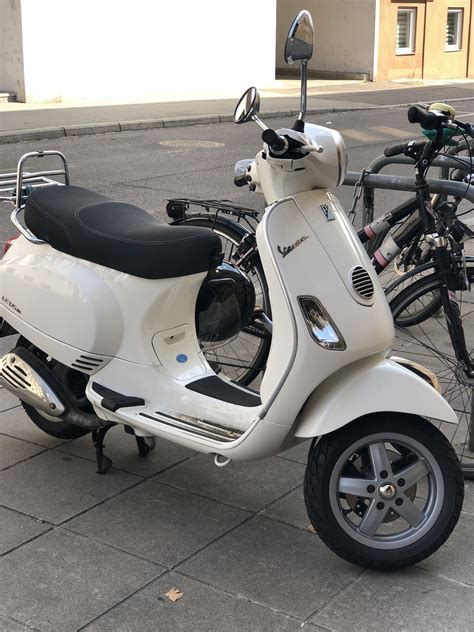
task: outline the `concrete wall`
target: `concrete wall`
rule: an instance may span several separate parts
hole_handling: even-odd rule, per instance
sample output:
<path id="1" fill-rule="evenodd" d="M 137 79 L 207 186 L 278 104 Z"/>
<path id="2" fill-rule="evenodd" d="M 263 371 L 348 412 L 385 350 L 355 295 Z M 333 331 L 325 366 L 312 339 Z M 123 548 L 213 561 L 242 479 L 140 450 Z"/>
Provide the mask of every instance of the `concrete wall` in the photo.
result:
<path id="1" fill-rule="evenodd" d="M 0 92 L 4 91 L 16 93 L 19 100 L 24 100 L 25 96 L 25 89 L 23 69 L 22 35 L 21 22 L 21 0 L 0 0 Z"/>
<path id="2" fill-rule="evenodd" d="M 377 0 L 277 0 L 277 23 L 276 68 L 284 68 L 284 46 L 288 30 L 292 20 L 298 11 L 305 9 L 309 10 L 312 16 L 315 29 L 315 47 L 313 57 L 308 67 L 314 71 L 352 73 L 367 73 L 372 77 L 374 65 L 374 49 Z"/>
<path id="3" fill-rule="evenodd" d="M 276 0 L 258 0 L 245 7 L 221 0 L 177 0 L 173 2 L 140 0 L 21 0 L 22 10 L 25 75 L 27 100 L 76 99 L 130 102 L 153 99 L 162 100 L 235 97 L 250 85 L 270 85 L 274 78 L 274 58 L 276 19 Z"/>

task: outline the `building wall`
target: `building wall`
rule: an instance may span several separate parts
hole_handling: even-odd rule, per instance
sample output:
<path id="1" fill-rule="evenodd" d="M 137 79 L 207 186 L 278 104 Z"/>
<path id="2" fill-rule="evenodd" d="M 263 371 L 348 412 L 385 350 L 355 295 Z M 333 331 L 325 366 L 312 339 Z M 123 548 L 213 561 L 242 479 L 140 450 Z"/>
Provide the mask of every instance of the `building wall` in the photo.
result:
<path id="1" fill-rule="evenodd" d="M 21 26 L 21 0 L 0 0 L 0 92 L 4 91 L 16 93 L 19 100 L 24 100 L 25 94 L 25 89 L 23 69 L 22 33 Z"/>
<path id="2" fill-rule="evenodd" d="M 427 3 L 426 8 L 426 30 L 424 60 L 424 78 L 430 79 L 463 77 L 467 76 L 471 15 L 471 0 L 437 0 L 436 3 Z M 462 40 L 461 51 L 445 51 L 445 34 L 448 8 L 464 8 Z"/>
<path id="3" fill-rule="evenodd" d="M 140 0 L 21 0 L 26 100 L 75 99 L 128 102 L 153 99 L 166 100 L 235 97 L 250 85 L 270 85 L 274 78 L 274 57 L 276 22 L 276 0 L 259 0 L 243 11 L 233 3 L 217 0 L 176 0 L 172 2 Z"/>
<path id="4" fill-rule="evenodd" d="M 445 79 L 450 78 L 464 78 L 468 76 L 468 67 L 470 63 L 470 76 L 474 76 L 474 42 L 470 45 L 469 41 L 473 27 L 473 17 L 471 13 L 472 0 L 380 0 L 380 24 L 377 80 L 387 80 L 405 78 Z M 396 33 L 398 8 L 412 8 L 417 8 L 417 18 L 415 44 L 415 53 L 407 55 L 396 55 Z M 448 8 L 464 8 L 464 19 L 462 51 L 445 51 L 445 39 L 447 15 Z"/>
<path id="5" fill-rule="evenodd" d="M 374 49 L 377 0 L 278 0 L 277 9 L 276 68 L 285 68 L 284 47 L 288 31 L 293 18 L 302 9 L 310 10 L 315 28 L 315 45 L 313 57 L 308 66 L 310 70 L 323 72 L 366 73 L 372 77 L 374 65 Z"/>

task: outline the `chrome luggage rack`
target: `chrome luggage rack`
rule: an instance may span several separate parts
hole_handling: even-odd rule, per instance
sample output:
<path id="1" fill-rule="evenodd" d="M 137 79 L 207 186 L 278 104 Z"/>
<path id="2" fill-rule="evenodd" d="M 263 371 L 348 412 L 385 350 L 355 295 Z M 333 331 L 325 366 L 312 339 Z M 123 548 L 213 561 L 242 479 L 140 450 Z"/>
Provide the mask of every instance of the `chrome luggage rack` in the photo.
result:
<path id="1" fill-rule="evenodd" d="M 32 243 L 41 244 L 46 242 L 38 238 L 25 227 L 18 219 L 18 215 L 24 208 L 26 199 L 33 189 L 51 186 L 62 186 L 70 184 L 70 180 L 69 169 L 66 158 L 61 152 L 53 150 L 35 151 L 24 154 L 19 160 L 16 172 L 6 173 L 0 173 L 0 202 L 10 202 L 15 207 L 10 216 L 12 222 L 22 235 Z M 25 171 L 25 163 L 32 158 L 43 158 L 48 156 L 55 156 L 60 160 L 61 168 L 56 169 L 31 172 Z M 64 178 L 64 182 L 57 181 L 52 177 L 60 177 Z"/>

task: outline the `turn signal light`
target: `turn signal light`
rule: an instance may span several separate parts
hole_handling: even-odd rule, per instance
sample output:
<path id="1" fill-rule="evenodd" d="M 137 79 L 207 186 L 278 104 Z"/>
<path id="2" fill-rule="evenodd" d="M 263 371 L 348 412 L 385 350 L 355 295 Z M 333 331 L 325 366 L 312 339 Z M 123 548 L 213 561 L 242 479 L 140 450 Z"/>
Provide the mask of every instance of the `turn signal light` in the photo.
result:
<path id="1" fill-rule="evenodd" d="M 329 350 L 345 350 L 346 344 L 342 336 L 336 326 L 323 306 L 315 297 L 307 296 L 300 296 L 298 299 L 307 327 L 312 338 L 322 347 Z"/>

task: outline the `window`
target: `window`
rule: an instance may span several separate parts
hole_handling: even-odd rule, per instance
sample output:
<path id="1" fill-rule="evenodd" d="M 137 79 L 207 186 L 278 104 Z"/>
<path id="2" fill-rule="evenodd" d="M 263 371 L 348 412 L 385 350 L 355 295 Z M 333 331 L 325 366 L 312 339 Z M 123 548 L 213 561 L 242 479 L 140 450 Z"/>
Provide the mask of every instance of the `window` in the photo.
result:
<path id="1" fill-rule="evenodd" d="M 396 55 L 413 54 L 415 51 L 415 40 L 416 18 L 416 8 L 404 8 L 402 9 L 398 9 L 397 18 L 396 47 Z"/>
<path id="2" fill-rule="evenodd" d="M 463 9 L 448 9 L 446 28 L 445 51 L 454 51 L 461 50 L 462 40 Z"/>

